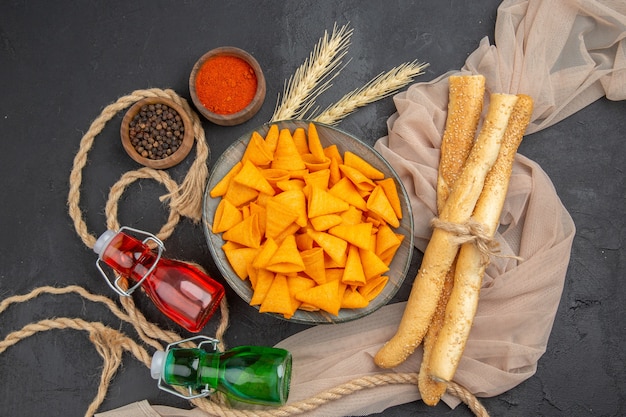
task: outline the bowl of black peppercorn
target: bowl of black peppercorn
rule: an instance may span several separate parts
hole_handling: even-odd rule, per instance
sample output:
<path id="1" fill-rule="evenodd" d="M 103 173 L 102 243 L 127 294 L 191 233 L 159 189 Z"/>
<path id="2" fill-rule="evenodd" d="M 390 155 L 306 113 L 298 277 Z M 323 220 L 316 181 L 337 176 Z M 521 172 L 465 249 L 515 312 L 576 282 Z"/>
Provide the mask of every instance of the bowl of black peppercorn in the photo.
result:
<path id="1" fill-rule="evenodd" d="M 138 101 L 127 111 L 122 121 L 120 132 L 123 146 L 128 155 L 137 162 L 145 166 L 156 169 L 164 169 L 169 168 L 181 162 L 188 154 L 193 146 L 194 136 L 192 122 L 187 112 L 179 105 L 170 99 L 162 97 L 149 97 Z"/>

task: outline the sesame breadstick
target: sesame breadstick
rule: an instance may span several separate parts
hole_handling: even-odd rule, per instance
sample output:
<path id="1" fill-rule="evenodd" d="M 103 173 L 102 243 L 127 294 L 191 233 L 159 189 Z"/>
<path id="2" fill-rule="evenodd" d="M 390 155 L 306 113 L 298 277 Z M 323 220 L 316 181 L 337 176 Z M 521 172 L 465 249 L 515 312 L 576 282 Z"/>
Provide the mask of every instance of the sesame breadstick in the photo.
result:
<path id="1" fill-rule="evenodd" d="M 446 275 L 443 286 L 443 290 L 428 328 L 423 340 L 423 355 L 418 374 L 418 387 L 421 398 L 425 404 L 432 406 L 438 405 L 437 404 L 446 390 L 447 386 L 447 381 L 436 380 L 431 377 L 430 362 L 430 358 L 439 334 L 444 322 L 446 308 L 454 283 L 455 261 Z"/>
<path id="2" fill-rule="evenodd" d="M 448 113 L 442 141 L 440 161 L 438 169 L 437 190 L 437 210 L 441 211 L 455 182 L 460 174 L 462 168 L 471 150 L 482 111 L 485 88 L 485 77 L 481 75 L 454 75 L 449 77 L 449 92 Z"/>
<path id="3" fill-rule="evenodd" d="M 438 381 L 451 381 L 455 373 L 466 345 L 476 311 L 484 272 L 488 263 L 483 261 L 483 255 L 473 243 L 464 243 L 459 252 L 453 287 L 447 307 L 444 322 L 430 356 L 429 368 L 431 377 Z M 520 95 L 509 121 L 498 158 L 486 177 L 484 187 L 475 208 L 473 215 L 474 220 L 482 224 L 487 234 L 492 237 L 497 229 L 508 188 L 514 157 L 532 116 L 533 102 L 529 96 Z"/>
<path id="4" fill-rule="evenodd" d="M 396 334 L 376 353 L 374 360 L 377 365 L 384 368 L 392 368 L 402 363 L 422 341 L 435 310 L 443 288 L 444 279 L 458 252 L 459 244 L 454 234 L 442 228 L 435 228 L 425 251 L 421 266 L 414 283 Z M 486 174 L 496 160 L 506 125 L 518 97 L 508 94 L 492 94 L 487 114 L 480 132 L 463 169 L 439 216 L 441 221 L 456 224 L 464 224 L 469 220 L 482 189 Z"/>
<path id="5" fill-rule="evenodd" d="M 449 77 L 449 96 L 447 120 L 442 140 L 440 161 L 438 170 L 437 191 L 437 209 L 441 211 L 455 182 L 459 175 L 473 144 L 482 111 L 485 88 L 485 78 L 481 75 L 457 75 Z M 453 286 L 455 263 L 445 276 L 444 287 L 434 314 L 423 341 L 423 356 L 418 376 L 418 385 L 421 397 L 425 404 L 433 406 L 437 404 L 447 387 L 447 383 L 433 380 L 429 374 L 430 355 L 444 320 L 445 310 Z"/>

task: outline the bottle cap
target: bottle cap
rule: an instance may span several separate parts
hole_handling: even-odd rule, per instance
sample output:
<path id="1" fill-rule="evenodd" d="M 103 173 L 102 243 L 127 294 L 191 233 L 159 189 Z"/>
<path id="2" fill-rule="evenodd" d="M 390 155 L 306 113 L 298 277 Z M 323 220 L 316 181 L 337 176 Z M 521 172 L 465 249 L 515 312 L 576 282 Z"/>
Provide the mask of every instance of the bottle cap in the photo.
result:
<path id="1" fill-rule="evenodd" d="M 157 350 L 153 355 L 151 363 L 151 375 L 153 379 L 158 380 L 160 379 L 162 374 L 166 353 L 163 351 Z"/>
<path id="2" fill-rule="evenodd" d="M 112 230 L 107 230 L 99 237 L 95 243 L 93 248 L 94 252 L 101 256 L 104 251 L 107 247 L 112 239 L 118 233 Z"/>

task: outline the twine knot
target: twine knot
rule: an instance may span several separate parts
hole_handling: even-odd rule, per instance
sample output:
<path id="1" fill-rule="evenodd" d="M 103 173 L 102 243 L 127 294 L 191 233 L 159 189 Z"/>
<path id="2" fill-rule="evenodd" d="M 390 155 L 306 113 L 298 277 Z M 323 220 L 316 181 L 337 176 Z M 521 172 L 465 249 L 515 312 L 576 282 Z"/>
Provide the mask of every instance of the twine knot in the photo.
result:
<path id="1" fill-rule="evenodd" d="M 488 264 L 492 256 L 498 257 L 515 259 L 521 261 L 521 257 L 513 255 L 505 255 L 500 252 L 499 243 L 493 238 L 493 234 L 489 233 L 485 225 L 470 217 L 465 223 L 456 223 L 442 220 L 435 216 L 431 221 L 431 227 L 443 230 L 452 234 L 452 238 L 453 242 L 459 245 L 467 243 L 473 243 L 480 253 L 484 265 Z"/>

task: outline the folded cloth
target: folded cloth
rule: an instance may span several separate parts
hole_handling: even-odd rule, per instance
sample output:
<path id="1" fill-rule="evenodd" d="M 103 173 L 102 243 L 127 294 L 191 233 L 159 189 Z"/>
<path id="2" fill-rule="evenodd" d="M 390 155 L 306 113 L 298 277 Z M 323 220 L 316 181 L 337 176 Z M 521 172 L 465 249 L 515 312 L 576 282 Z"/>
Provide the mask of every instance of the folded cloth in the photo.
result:
<path id="1" fill-rule="evenodd" d="M 534 112 L 527 134 L 548 128 L 603 96 L 613 100 L 626 99 L 626 3 L 621 0 L 565 0 L 555 1 L 527 0 L 505 0 L 498 9 L 494 46 L 485 37 L 461 70 L 447 73 L 428 83 L 417 83 L 393 98 L 398 111 L 388 119 L 388 135 L 378 140 L 375 147 L 397 171 L 410 196 L 415 222 L 415 246 L 424 251 L 432 231 L 428 222 L 436 215 L 436 183 L 440 144 L 447 114 L 448 78 L 451 74 L 465 73 L 484 74 L 488 92 L 523 93 L 534 98 Z M 504 254 L 519 255 L 524 261 L 506 258 L 494 258 L 486 271 L 477 313 L 464 354 L 454 380 L 479 397 L 495 396 L 517 385 L 535 373 L 538 360 L 545 351 L 563 288 L 575 227 L 546 173 L 536 163 L 518 154 L 496 238 Z M 364 376 L 390 372 L 376 368 L 371 358 L 396 331 L 405 302 L 386 306 L 357 322 L 313 327 L 285 339 L 277 345 L 291 351 L 294 357 L 290 404 L 307 400 L 319 393 Z M 369 415 L 396 405 L 420 399 L 417 386 L 388 384 L 352 393 L 307 412 L 307 416 Z M 418 372 L 422 353 L 419 349 L 394 372 Z M 442 399 L 452 407 L 459 400 L 447 394 Z M 180 411 L 178 415 L 201 415 L 200 410 Z M 129 415 L 103 413 L 102 416 Z"/>

